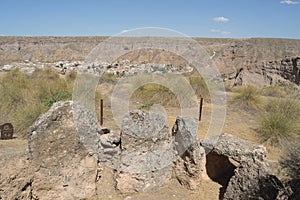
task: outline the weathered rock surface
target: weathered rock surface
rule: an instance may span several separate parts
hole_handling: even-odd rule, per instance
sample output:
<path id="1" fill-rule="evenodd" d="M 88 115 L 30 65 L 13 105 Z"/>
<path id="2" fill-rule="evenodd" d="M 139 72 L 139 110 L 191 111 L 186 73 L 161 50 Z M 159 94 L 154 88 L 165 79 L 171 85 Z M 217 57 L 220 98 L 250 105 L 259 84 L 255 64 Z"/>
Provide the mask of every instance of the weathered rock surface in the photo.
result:
<path id="1" fill-rule="evenodd" d="M 196 142 L 190 146 L 180 158 L 178 158 L 174 164 L 174 172 L 179 183 L 185 187 L 191 190 L 195 190 L 199 188 L 201 181 L 202 177 L 206 174 L 205 165 L 206 160 L 205 157 L 205 153 L 204 148 L 200 146 L 200 142 Z"/>
<path id="2" fill-rule="evenodd" d="M 223 187 L 220 192 L 220 198 L 223 199 L 285 199 L 286 195 L 282 183 L 273 175 L 266 159 L 266 151 L 265 147 L 254 144 L 227 134 L 221 134 L 220 136 L 209 138 L 203 141 L 202 144 L 206 149 L 210 151 L 207 155 L 207 173 L 212 179 L 220 183 Z"/>
<path id="3" fill-rule="evenodd" d="M 197 124 L 195 120 L 187 117 L 183 117 L 179 116 L 181 117 L 177 117 L 175 124 L 172 129 L 172 133 L 175 137 L 175 143 L 176 149 L 179 155 L 180 155 L 184 154 L 189 147 L 198 141 L 197 130 Z"/>
<path id="4" fill-rule="evenodd" d="M 202 146 L 206 149 L 207 153 L 211 152 L 215 152 L 219 155 L 223 155 L 231 158 L 240 163 L 255 160 L 265 161 L 267 152 L 265 147 L 263 146 L 248 142 L 237 137 L 234 137 L 228 134 L 221 134 L 221 135 L 209 137 L 204 140 L 201 141 Z"/>
<path id="5" fill-rule="evenodd" d="M 251 68 L 247 67 L 247 68 L 240 67 L 234 72 L 225 75 L 225 81 L 230 83 L 232 86 L 251 85 L 255 85 L 259 87 L 274 85 L 279 84 L 277 85 L 282 85 L 292 83 L 299 86 L 300 82 L 300 59 L 299 55 L 294 57 L 287 57 L 280 60 L 275 60 L 264 61 L 256 66 Z"/>
<path id="6" fill-rule="evenodd" d="M 177 117 L 175 124 L 172 130 L 172 133 L 175 137 L 175 141 L 176 149 L 178 153 L 178 157 L 174 164 L 174 172 L 177 179 L 182 185 L 189 189 L 194 190 L 198 188 L 200 184 L 202 175 L 206 173 L 205 166 L 205 152 L 204 148 L 200 146 L 200 142 L 197 138 L 197 125 L 196 121 L 190 118 L 184 117 Z"/>
<path id="7" fill-rule="evenodd" d="M 10 158 L 6 160 L 2 160 L 3 158 L 0 159 L 1 166 L 0 179 L 0 198 L 1 200 L 10 199 L 28 199 L 35 200 L 35 198 L 33 194 L 32 194 L 33 172 L 32 170 L 28 168 L 29 162 L 29 161 L 25 159 L 25 157 L 20 158 L 15 155 L 14 154 L 15 157 Z M 3 148 L 0 149 L 3 150 Z"/>
<path id="8" fill-rule="evenodd" d="M 175 159 L 176 153 L 174 146 L 174 142 L 169 132 L 167 124 L 163 116 L 155 113 L 151 113 L 138 110 L 135 110 L 126 115 L 122 123 L 121 144 L 121 153 L 120 166 L 118 170 L 119 172 L 116 179 L 117 183 L 117 188 L 122 192 L 145 191 L 159 187 L 167 183 L 171 179 L 172 171 L 172 163 Z"/>
<path id="9" fill-rule="evenodd" d="M 80 120 L 79 124 L 83 126 L 77 131 L 73 116 L 74 116 L 73 107 L 74 103 L 71 101 L 55 103 L 48 112 L 40 116 L 34 124 L 30 127 L 28 137 L 30 158 L 34 172 L 33 182 L 31 184 L 33 197 L 40 199 L 78 199 L 87 198 L 94 195 L 96 187 L 95 181 L 97 167 L 97 156 L 92 156 L 91 152 L 85 147 L 84 142 L 94 142 L 89 145 L 92 147 L 98 146 L 98 141 L 87 139 L 90 136 L 95 139 L 98 135 L 91 136 L 92 133 L 99 134 L 94 132 L 98 128 L 94 126 L 94 121 L 88 111 L 81 108 L 80 118 L 75 119 Z M 85 128 L 86 133 L 78 133 Z"/>
<path id="10" fill-rule="evenodd" d="M 240 165 L 235 171 L 234 176 L 230 180 L 227 187 L 224 195 L 224 199 L 287 199 L 287 195 L 284 189 L 283 185 L 277 177 L 272 174 L 268 166 L 263 162 L 255 161 L 257 162 L 246 162 Z"/>
<path id="11" fill-rule="evenodd" d="M 119 168 L 120 163 L 121 145 L 121 140 L 120 133 L 113 130 L 108 133 L 100 135 L 99 154 L 99 162 L 103 163 L 109 167 L 113 169 L 115 169 Z"/>

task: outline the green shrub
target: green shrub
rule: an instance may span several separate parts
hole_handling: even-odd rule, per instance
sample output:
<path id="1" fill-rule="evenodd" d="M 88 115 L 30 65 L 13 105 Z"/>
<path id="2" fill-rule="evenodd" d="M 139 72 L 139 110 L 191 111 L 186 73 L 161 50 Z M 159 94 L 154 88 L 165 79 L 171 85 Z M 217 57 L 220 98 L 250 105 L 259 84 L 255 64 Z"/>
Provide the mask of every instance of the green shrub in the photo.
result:
<path id="1" fill-rule="evenodd" d="M 50 108 L 54 103 L 59 101 L 70 100 L 72 98 L 72 94 L 67 91 L 63 90 L 59 91 L 59 90 L 56 91 L 55 89 L 54 91 L 50 90 L 50 95 L 45 97 L 46 98 L 42 99 L 42 103 L 47 107 Z"/>
<path id="2" fill-rule="evenodd" d="M 299 124 L 300 118 L 300 104 L 296 99 L 292 98 L 285 99 L 280 99 L 272 100 L 266 107 L 266 113 L 264 113 L 260 120 L 260 126 L 258 130 L 259 136 L 262 142 L 268 142 L 272 145 L 282 144 L 283 141 L 287 141 L 292 140 L 300 133 L 300 128 Z"/>
<path id="3" fill-rule="evenodd" d="M 243 86 L 237 89 L 237 93 L 233 98 L 232 102 L 235 104 L 240 106 L 246 109 L 250 109 L 250 108 L 254 109 L 261 108 L 262 104 L 262 101 L 259 90 L 255 87 L 253 86 Z"/>
<path id="4" fill-rule="evenodd" d="M 153 103 L 151 102 L 145 102 L 147 103 L 143 104 L 137 108 L 139 109 L 147 111 L 149 111 L 153 105 Z"/>

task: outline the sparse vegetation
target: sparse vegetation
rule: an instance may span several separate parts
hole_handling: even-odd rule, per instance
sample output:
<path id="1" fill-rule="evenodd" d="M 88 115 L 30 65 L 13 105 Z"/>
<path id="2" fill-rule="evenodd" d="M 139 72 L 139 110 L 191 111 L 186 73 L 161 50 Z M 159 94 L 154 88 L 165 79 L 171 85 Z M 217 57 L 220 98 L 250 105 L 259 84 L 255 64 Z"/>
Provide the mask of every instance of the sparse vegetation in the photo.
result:
<path id="1" fill-rule="evenodd" d="M 284 154 L 279 161 L 280 164 L 283 169 L 288 177 L 288 179 L 285 183 L 286 186 L 293 192 L 290 197 L 290 199 L 299 199 L 300 193 L 300 189 L 299 191 L 300 185 L 300 143 L 299 138 L 294 141 L 290 143 L 285 144 L 284 150 L 285 148 Z"/>
<path id="2" fill-rule="evenodd" d="M 191 86 L 194 90 L 196 95 L 197 95 L 198 98 L 203 97 L 207 100 L 209 99 L 209 91 L 206 84 L 204 79 L 200 76 L 191 76 L 190 78 L 189 76 L 189 81 Z"/>
<path id="3" fill-rule="evenodd" d="M 260 92 L 256 87 L 252 86 L 242 86 L 236 90 L 237 94 L 234 96 L 232 102 L 246 109 L 256 109 L 261 108 L 262 104 L 262 100 L 260 94 Z"/>
<path id="4" fill-rule="evenodd" d="M 286 97 L 287 94 L 286 89 L 285 87 L 277 86 L 270 86 L 262 89 L 262 94 L 266 96 L 275 97 Z"/>
<path id="5" fill-rule="evenodd" d="M 132 97 L 135 101 L 144 102 L 146 103 L 149 102 L 160 104 L 166 106 L 179 106 L 179 102 L 180 100 L 177 98 L 182 98 L 181 101 L 189 102 L 190 102 L 191 106 L 194 103 L 192 99 L 191 101 L 191 95 L 194 95 L 189 91 L 187 91 L 186 85 L 182 84 L 177 84 L 176 86 L 176 90 L 181 94 L 176 96 L 170 89 L 164 86 L 156 84 L 150 83 L 151 84 L 146 84 L 140 87 L 133 93 Z M 208 102 L 209 100 L 209 92 L 205 82 L 203 78 L 198 76 L 192 76 L 187 78 L 188 82 L 186 84 L 190 86 L 194 93 L 198 98 L 200 97 L 204 97 Z M 138 82 L 137 85 L 141 85 Z"/>
<path id="6" fill-rule="evenodd" d="M 285 169 L 286 169 L 287 174 L 293 179 L 300 179 L 300 146 L 299 137 L 296 141 L 285 144 L 285 153 L 283 157 L 282 157 L 280 161 L 280 165 Z"/>
<path id="7" fill-rule="evenodd" d="M 147 103 L 143 104 L 137 108 L 139 109 L 147 111 L 149 111 L 153 105 L 153 103 L 151 102 L 145 102 Z"/>
<path id="8" fill-rule="evenodd" d="M 259 136 L 262 142 L 267 142 L 271 145 L 282 145 L 286 141 L 290 141 L 294 139 L 299 135 L 300 131 L 299 120 L 300 122 L 300 105 L 297 99 L 291 98 L 281 99 L 272 100 L 266 107 L 266 111 L 260 120 L 260 126 L 258 130 Z"/>
<path id="9" fill-rule="evenodd" d="M 0 123 L 11 122 L 14 126 L 16 132 L 22 136 L 25 136 L 27 128 L 35 121 L 37 117 L 51 107 L 53 103 L 57 101 L 71 99 L 72 97 L 73 82 L 74 78 L 67 76 L 67 78 L 60 78 L 57 73 L 49 69 L 45 70 L 37 70 L 32 74 L 25 74 L 17 70 L 10 71 L 2 75 L 0 79 L 0 99 L 1 103 L 0 108 Z"/>
<path id="10" fill-rule="evenodd" d="M 147 84 L 140 87 L 133 93 L 132 97 L 135 101 L 146 102 L 150 102 L 159 104 L 164 105 L 175 106 L 179 105 L 178 101 L 175 95 L 172 91 L 165 87 L 161 85 L 155 84 Z"/>
<path id="11" fill-rule="evenodd" d="M 99 80 L 99 84 L 103 83 L 107 82 L 105 83 L 110 83 L 114 84 L 117 80 L 117 76 L 113 74 L 105 73 L 104 73 Z"/>
<path id="12" fill-rule="evenodd" d="M 226 83 L 225 81 L 224 85 L 226 93 L 227 92 L 232 92 L 233 91 L 233 87 L 230 83 Z"/>

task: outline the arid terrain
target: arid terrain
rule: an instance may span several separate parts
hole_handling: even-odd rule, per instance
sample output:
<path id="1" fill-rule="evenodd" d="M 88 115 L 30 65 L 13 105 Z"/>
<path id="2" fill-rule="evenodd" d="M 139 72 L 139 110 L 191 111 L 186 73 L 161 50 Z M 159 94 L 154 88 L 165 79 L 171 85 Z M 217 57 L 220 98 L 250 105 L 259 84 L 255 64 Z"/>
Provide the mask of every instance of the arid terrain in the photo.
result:
<path id="1" fill-rule="evenodd" d="M 227 99 L 226 105 L 213 105 L 207 87 L 191 63 L 171 52 L 153 49 L 130 51 L 130 43 L 123 38 L 116 40 L 129 51 L 110 63 L 93 65 L 94 71 L 105 69 L 106 73 L 97 85 L 95 98 L 96 114 L 99 119 L 99 100 L 104 99 L 104 121 L 103 126 L 111 130 L 112 138 L 107 139 L 103 133 L 96 128 L 97 119 L 90 118 L 86 111 L 82 109 L 82 126 L 86 126 L 88 131 L 102 135 L 91 139 L 100 142 L 95 145 L 100 152 L 97 158 L 81 141 L 90 140 L 77 135 L 78 128 L 73 120 L 74 115 L 68 104 L 57 105 L 47 112 L 55 102 L 71 100 L 73 87 L 79 67 L 84 64 L 86 58 L 93 49 L 108 37 L 0 37 L 0 87 L 1 91 L 0 124 L 11 122 L 15 127 L 14 139 L 10 140 L 0 140 L 0 199 L 152 199 L 162 198 L 166 199 L 230 199 L 233 190 L 238 185 L 232 174 L 225 184 L 200 167 L 204 159 L 213 159 L 202 157 L 197 161 L 197 148 L 188 150 L 187 160 L 174 159 L 174 167 L 159 175 L 153 172 L 144 176 L 137 173 L 136 177 L 132 177 L 106 165 L 110 162 L 109 158 L 123 153 L 130 148 L 138 152 L 133 146 L 136 142 L 126 135 L 127 126 L 119 127 L 114 120 L 111 100 L 115 85 L 121 80 L 146 71 L 157 72 L 164 74 L 177 73 L 187 77 L 198 98 L 204 97 L 204 101 L 201 121 L 196 121 L 197 142 L 205 148 L 207 144 L 201 142 L 205 139 L 210 125 L 214 120 L 211 116 L 212 110 L 226 108 L 226 116 L 222 132 L 241 139 L 241 143 L 255 150 L 250 153 L 243 150 L 243 146 L 237 146 L 239 153 L 233 152 L 229 143 L 227 151 L 216 145 L 216 153 L 220 150 L 220 159 L 215 158 L 217 168 L 222 168 L 223 155 L 237 171 L 243 173 L 243 166 L 255 177 L 257 168 L 251 168 L 253 159 L 253 166 L 261 166 L 262 172 L 283 182 L 291 178 L 281 166 L 279 162 L 285 155 L 284 142 L 264 139 L 260 135 L 262 117 L 269 113 L 271 102 L 293 98 L 294 105 L 299 105 L 300 63 L 300 40 L 255 38 L 247 39 L 223 39 L 195 38 L 218 68 L 225 87 Z M 165 108 L 158 107 L 153 110 L 166 114 L 165 131 L 166 137 L 157 139 L 156 144 L 176 140 L 174 135 L 183 133 L 171 131 L 181 112 L 175 95 L 165 88 L 149 84 L 136 90 L 130 99 L 130 110 L 141 109 L 147 111 L 159 104 Z M 253 87 L 252 93 L 253 99 L 243 99 L 239 98 L 247 86 Z M 284 197 L 285 193 L 300 192 L 289 190 L 279 194 L 284 187 L 279 186 L 277 199 L 292 199 L 297 197 Z M 296 124 L 293 141 L 299 141 L 299 128 Z M 147 146 L 149 141 L 145 140 L 145 146 L 140 147 L 142 152 L 157 147 Z M 138 189 L 141 182 L 153 189 Z M 294 122 L 299 119 L 299 113 L 295 106 Z M 239 179 L 248 184 L 248 175 Z M 112 153 L 106 154 L 106 144 Z M 164 42 L 164 38 L 157 38 L 158 41 Z M 262 149 L 266 146 L 266 156 Z M 138 167 L 140 163 L 132 163 Z M 199 185 L 193 189 L 200 179 Z M 91 129 L 90 124 L 96 125 Z M 168 172 L 172 178 L 168 179 Z M 192 131 L 187 127 L 188 133 Z M 39 118 L 42 113 L 47 113 Z M 249 198 L 255 198 L 249 194 Z"/>

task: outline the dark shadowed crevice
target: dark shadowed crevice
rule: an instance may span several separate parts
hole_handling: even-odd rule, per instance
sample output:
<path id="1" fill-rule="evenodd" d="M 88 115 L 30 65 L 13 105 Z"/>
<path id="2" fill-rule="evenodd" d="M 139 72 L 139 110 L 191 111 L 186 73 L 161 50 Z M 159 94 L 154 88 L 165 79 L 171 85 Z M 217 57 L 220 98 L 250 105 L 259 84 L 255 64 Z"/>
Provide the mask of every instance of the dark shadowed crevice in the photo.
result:
<path id="1" fill-rule="evenodd" d="M 218 183 L 223 186 L 220 189 L 219 199 L 222 199 L 227 187 L 229 182 L 231 178 L 234 174 L 234 170 L 235 170 L 237 166 L 231 162 L 229 158 L 223 155 L 218 155 L 218 154 L 214 152 L 210 152 L 206 157 L 206 168 L 207 174 L 211 180 Z"/>

